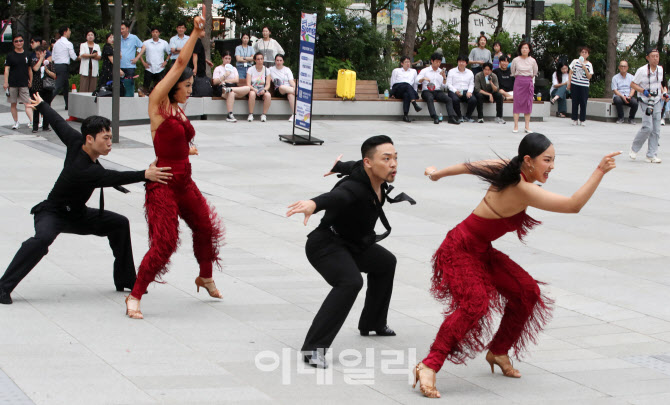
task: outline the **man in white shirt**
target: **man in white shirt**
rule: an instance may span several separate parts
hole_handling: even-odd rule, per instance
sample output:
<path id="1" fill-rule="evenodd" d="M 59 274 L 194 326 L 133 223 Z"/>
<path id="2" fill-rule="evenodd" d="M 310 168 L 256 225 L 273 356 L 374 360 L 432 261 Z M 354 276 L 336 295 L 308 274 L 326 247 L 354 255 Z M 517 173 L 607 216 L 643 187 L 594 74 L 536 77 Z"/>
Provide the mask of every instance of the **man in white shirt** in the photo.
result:
<path id="1" fill-rule="evenodd" d="M 421 98 L 426 102 L 431 117 L 436 125 L 440 123 L 434 105 L 434 100 L 440 101 L 445 103 L 448 118 L 448 122 L 456 125 L 460 125 L 456 112 L 454 111 L 452 99 L 442 90 L 446 88 L 447 79 L 445 71 L 439 67 L 443 56 L 439 53 L 433 53 L 431 56 L 431 65 L 423 69 L 419 74 L 417 78 L 417 82 L 422 85 Z"/>
<path id="2" fill-rule="evenodd" d="M 53 47 L 52 57 L 54 69 L 56 76 L 55 88 L 53 92 L 53 98 L 55 98 L 62 89 L 65 105 L 65 110 L 68 110 L 68 95 L 70 90 L 69 85 L 69 67 L 70 61 L 77 60 L 77 56 L 74 50 L 73 44 L 69 40 L 71 33 L 70 27 L 64 26 L 59 29 L 60 37 Z"/>
<path id="3" fill-rule="evenodd" d="M 186 28 L 184 22 L 179 22 L 176 28 L 177 34 L 171 38 L 169 44 L 171 56 L 170 57 L 171 63 L 174 63 L 178 57 L 181 50 L 189 38 L 189 36 L 185 34 Z"/>
<path id="4" fill-rule="evenodd" d="M 417 73 L 415 69 L 411 69 L 411 62 L 408 56 L 401 56 L 400 61 L 401 67 L 397 68 L 393 70 L 390 82 L 391 89 L 390 96 L 403 100 L 403 121 L 408 122 L 412 122 L 408 115 L 410 103 L 414 105 L 415 112 L 419 112 L 423 109 L 416 103 L 419 98 L 417 91 Z"/>
<path id="5" fill-rule="evenodd" d="M 169 59 L 165 59 L 165 55 L 170 55 L 170 50 L 168 42 L 160 38 L 160 31 L 158 27 L 154 27 L 151 31 L 152 38 L 144 41 L 139 56 L 141 61 L 145 68 L 143 86 L 138 93 L 142 96 L 150 94 L 152 87 L 152 81 L 154 86 L 164 77 L 166 71 L 165 68 Z M 146 61 L 142 56 L 146 53 Z"/>
<path id="6" fill-rule="evenodd" d="M 648 141 L 648 148 L 646 156 L 646 161 L 650 163 L 661 163 L 661 159 L 657 157 L 661 120 L 662 114 L 663 100 L 668 101 L 670 98 L 667 92 L 667 87 L 663 87 L 662 82 L 664 78 L 664 73 L 663 68 L 659 65 L 660 55 L 658 50 L 654 48 L 648 50 L 646 58 L 649 63 L 639 68 L 631 84 L 631 88 L 639 93 L 645 114 L 642 117 L 642 127 L 638 132 L 633 142 L 628 156 L 635 161 L 637 155 L 645 141 Z"/>
<path id="7" fill-rule="evenodd" d="M 621 60 L 619 64 L 619 73 L 612 78 L 611 84 L 611 88 L 613 92 L 613 102 L 617 109 L 617 124 L 624 123 L 624 105 L 630 106 L 629 120 L 627 121 L 631 124 L 635 124 L 635 115 L 638 109 L 638 102 L 637 97 L 634 97 L 636 91 L 630 87 L 633 79 L 632 75 L 628 73 L 628 62 L 625 60 Z"/>
<path id="8" fill-rule="evenodd" d="M 451 69 L 448 74 L 447 81 L 448 95 L 452 100 L 454 109 L 458 116 L 461 122 L 467 121 L 474 124 L 475 120 L 471 117 L 477 105 L 476 99 L 473 95 L 474 87 L 474 76 L 471 70 L 466 69 L 469 57 L 460 54 L 457 59 L 458 67 Z M 467 103 L 467 112 L 464 120 L 461 112 L 460 101 Z"/>

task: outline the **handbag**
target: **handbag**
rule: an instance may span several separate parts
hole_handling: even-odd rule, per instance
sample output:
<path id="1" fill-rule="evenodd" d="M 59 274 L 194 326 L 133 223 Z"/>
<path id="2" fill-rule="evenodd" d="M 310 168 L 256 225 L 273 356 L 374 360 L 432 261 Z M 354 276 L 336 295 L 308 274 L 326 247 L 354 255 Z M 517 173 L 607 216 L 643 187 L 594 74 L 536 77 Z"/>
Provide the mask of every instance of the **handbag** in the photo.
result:
<path id="1" fill-rule="evenodd" d="M 195 77 L 193 87 L 192 97 L 213 97 L 213 90 L 210 79 L 206 77 Z"/>
<path id="2" fill-rule="evenodd" d="M 55 88 L 55 79 L 51 78 L 51 76 L 49 76 L 47 72 L 48 68 L 45 67 L 45 72 L 44 77 L 42 80 L 42 89 L 44 90 L 48 90 L 53 91 Z"/>

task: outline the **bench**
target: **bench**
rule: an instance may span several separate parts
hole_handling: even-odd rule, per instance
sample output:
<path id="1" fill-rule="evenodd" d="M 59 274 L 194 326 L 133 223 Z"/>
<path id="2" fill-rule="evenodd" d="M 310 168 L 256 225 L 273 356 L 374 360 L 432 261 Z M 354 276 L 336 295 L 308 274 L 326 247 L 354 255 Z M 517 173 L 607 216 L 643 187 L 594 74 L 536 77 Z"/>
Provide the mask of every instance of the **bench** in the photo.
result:
<path id="1" fill-rule="evenodd" d="M 617 111 L 612 98 L 589 98 L 587 103 L 586 112 L 587 120 L 591 120 L 609 122 L 615 122 L 617 119 Z M 644 105 L 640 103 L 635 119 L 637 122 L 641 122 L 641 115 L 644 114 Z M 569 97 L 566 101 L 567 116 L 571 118 L 572 106 L 572 101 Z M 550 108 L 552 117 L 557 112 L 558 102 Z M 628 119 L 629 108 L 631 107 L 624 105 L 624 118 Z"/>

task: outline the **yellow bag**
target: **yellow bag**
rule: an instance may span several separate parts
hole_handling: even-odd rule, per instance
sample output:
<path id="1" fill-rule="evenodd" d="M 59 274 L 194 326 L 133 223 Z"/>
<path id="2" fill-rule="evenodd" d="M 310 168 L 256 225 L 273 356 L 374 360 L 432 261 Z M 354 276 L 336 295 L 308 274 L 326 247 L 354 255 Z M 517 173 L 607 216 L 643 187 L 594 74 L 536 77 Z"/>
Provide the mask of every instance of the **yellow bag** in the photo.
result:
<path id="1" fill-rule="evenodd" d="M 351 70 L 341 69 L 338 73 L 336 92 L 337 97 L 340 97 L 344 100 L 352 100 L 355 98 L 356 80 L 356 72 Z"/>

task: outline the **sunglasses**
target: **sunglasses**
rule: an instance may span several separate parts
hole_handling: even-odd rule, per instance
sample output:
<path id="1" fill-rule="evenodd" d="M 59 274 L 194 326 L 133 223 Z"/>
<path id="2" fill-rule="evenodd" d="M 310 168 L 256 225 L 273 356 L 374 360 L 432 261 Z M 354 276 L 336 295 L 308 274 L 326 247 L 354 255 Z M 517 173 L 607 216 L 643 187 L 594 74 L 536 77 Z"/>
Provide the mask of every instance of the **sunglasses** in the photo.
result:
<path id="1" fill-rule="evenodd" d="M 12 41 L 15 43 L 21 43 L 25 41 L 21 39 L 17 40 Z"/>

